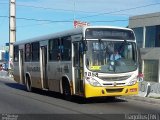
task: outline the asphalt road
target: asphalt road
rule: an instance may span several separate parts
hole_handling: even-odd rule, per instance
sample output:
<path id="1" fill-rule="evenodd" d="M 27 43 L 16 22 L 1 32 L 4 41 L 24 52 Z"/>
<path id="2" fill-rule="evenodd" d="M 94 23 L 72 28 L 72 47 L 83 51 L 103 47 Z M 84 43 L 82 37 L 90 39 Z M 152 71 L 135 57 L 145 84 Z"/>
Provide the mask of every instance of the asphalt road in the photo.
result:
<path id="1" fill-rule="evenodd" d="M 105 98 L 91 99 L 85 101 L 85 103 L 83 99 L 78 97 L 74 97 L 73 101 L 68 101 L 64 100 L 62 95 L 57 93 L 52 92 L 48 92 L 40 90 L 35 90 L 32 92 L 26 92 L 25 90 L 25 86 L 19 84 L 12 80 L 11 80 L 4 78 L 0 78 L 0 108 L 1 118 L 5 118 L 7 113 L 8 114 L 12 114 L 22 116 L 28 115 L 32 116 L 33 115 L 34 117 L 38 116 L 41 118 L 45 117 L 41 115 L 47 115 L 48 119 L 53 117 L 55 114 L 57 119 L 61 118 L 78 120 L 77 118 L 81 118 L 81 120 L 83 120 L 82 118 L 95 120 L 104 118 L 109 120 L 110 118 L 126 119 L 130 117 L 134 118 L 133 117 L 132 115 L 155 115 L 159 120 L 159 116 L 157 116 L 157 113 L 160 113 L 160 105 L 158 104 L 153 104 L 145 102 L 134 100 L 126 100 L 119 98 L 114 99 L 116 100 L 109 100 Z M 16 117 L 14 116 L 8 116 L 11 117 Z M 152 116 L 147 116 L 150 117 Z"/>

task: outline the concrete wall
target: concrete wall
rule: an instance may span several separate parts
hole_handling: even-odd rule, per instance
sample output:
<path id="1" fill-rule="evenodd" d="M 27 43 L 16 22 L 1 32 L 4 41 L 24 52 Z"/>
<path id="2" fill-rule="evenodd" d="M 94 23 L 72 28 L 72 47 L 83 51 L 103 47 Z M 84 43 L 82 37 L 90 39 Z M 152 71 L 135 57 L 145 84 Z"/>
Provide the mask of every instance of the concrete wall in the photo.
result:
<path id="1" fill-rule="evenodd" d="M 156 13 L 147 14 L 136 16 L 130 17 L 129 20 L 129 28 L 134 28 L 138 27 L 151 26 L 160 25 L 160 12 L 158 12 Z"/>
<path id="2" fill-rule="evenodd" d="M 146 60 L 159 60 L 160 58 L 160 48 L 159 48 L 153 47 L 155 48 L 142 48 L 140 49 L 142 61 L 143 60 L 145 59 Z"/>
<path id="3" fill-rule="evenodd" d="M 155 13 L 147 14 L 135 16 L 129 18 L 129 28 L 136 28 L 141 27 L 143 28 L 143 32 L 145 33 L 146 27 L 149 26 L 153 26 L 160 25 L 160 12 Z M 153 97 L 158 97 L 156 96 L 160 97 L 160 65 L 159 63 L 159 68 L 158 72 L 159 74 L 158 79 L 159 77 L 159 83 L 152 82 L 148 82 L 144 80 L 143 82 L 139 83 L 139 86 L 140 96 Z M 143 34 L 143 48 L 141 48 L 141 54 L 142 60 L 158 60 L 159 62 L 160 63 L 160 48 L 145 48 L 145 34 Z M 142 68 L 143 70 L 143 67 Z"/>
<path id="4" fill-rule="evenodd" d="M 144 82 L 140 82 L 139 85 L 139 90 L 140 94 L 138 95 L 145 97 L 160 97 L 160 83 L 150 82 L 142 81 Z"/>

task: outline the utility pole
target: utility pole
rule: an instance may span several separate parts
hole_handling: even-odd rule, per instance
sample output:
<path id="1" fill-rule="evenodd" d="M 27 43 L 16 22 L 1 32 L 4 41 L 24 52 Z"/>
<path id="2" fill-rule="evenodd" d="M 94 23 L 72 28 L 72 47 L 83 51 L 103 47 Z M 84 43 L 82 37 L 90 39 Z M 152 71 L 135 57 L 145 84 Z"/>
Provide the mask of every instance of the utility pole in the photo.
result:
<path id="1" fill-rule="evenodd" d="M 16 0 L 10 0 L 9 9 L 9 63 L 10 61 L 13 57 L 13 44 L 16 40 Z M 9 64 L 9 69 L 11 69 L 10 62 Z"/>

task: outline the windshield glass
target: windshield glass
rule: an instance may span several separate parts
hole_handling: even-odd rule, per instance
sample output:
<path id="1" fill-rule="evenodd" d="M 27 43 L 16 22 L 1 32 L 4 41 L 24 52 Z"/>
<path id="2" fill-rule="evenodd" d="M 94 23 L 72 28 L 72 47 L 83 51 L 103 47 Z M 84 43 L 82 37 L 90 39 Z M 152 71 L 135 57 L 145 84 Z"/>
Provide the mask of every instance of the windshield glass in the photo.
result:
<path id="1" fill-rule="evenodd" d="M 133 71 L 137 69 L 137 57 L 136 46 L 134 42 L 116 41 L 105 41 L 99 40 L 95 41 L 87 41 L 88 50 L 86 52 L 86 65 L 89 70 L 94 71 L 106 73 L 120 73 Z"/>

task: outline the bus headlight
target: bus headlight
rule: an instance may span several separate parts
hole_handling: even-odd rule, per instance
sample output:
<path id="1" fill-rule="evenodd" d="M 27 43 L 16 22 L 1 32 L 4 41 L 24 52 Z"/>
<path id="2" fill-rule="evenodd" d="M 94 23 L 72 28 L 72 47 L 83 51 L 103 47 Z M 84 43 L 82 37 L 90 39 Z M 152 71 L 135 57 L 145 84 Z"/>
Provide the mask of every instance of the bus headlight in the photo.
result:
<path id="1" fill-rule="evenodd" d="M 134 85 L 137 83 L 137 79 L 132 79 L 128 84 L 129 86 Z"/>
<path id="2" fill-rule="evenodd" d="M 89 78 L 91 79 L 86 79 L 89 83 L 90 84 L 93 86 L 98 87 L 96 86 L 101 86 L 101 85 L 98 81 L 93 78 Z"/>

